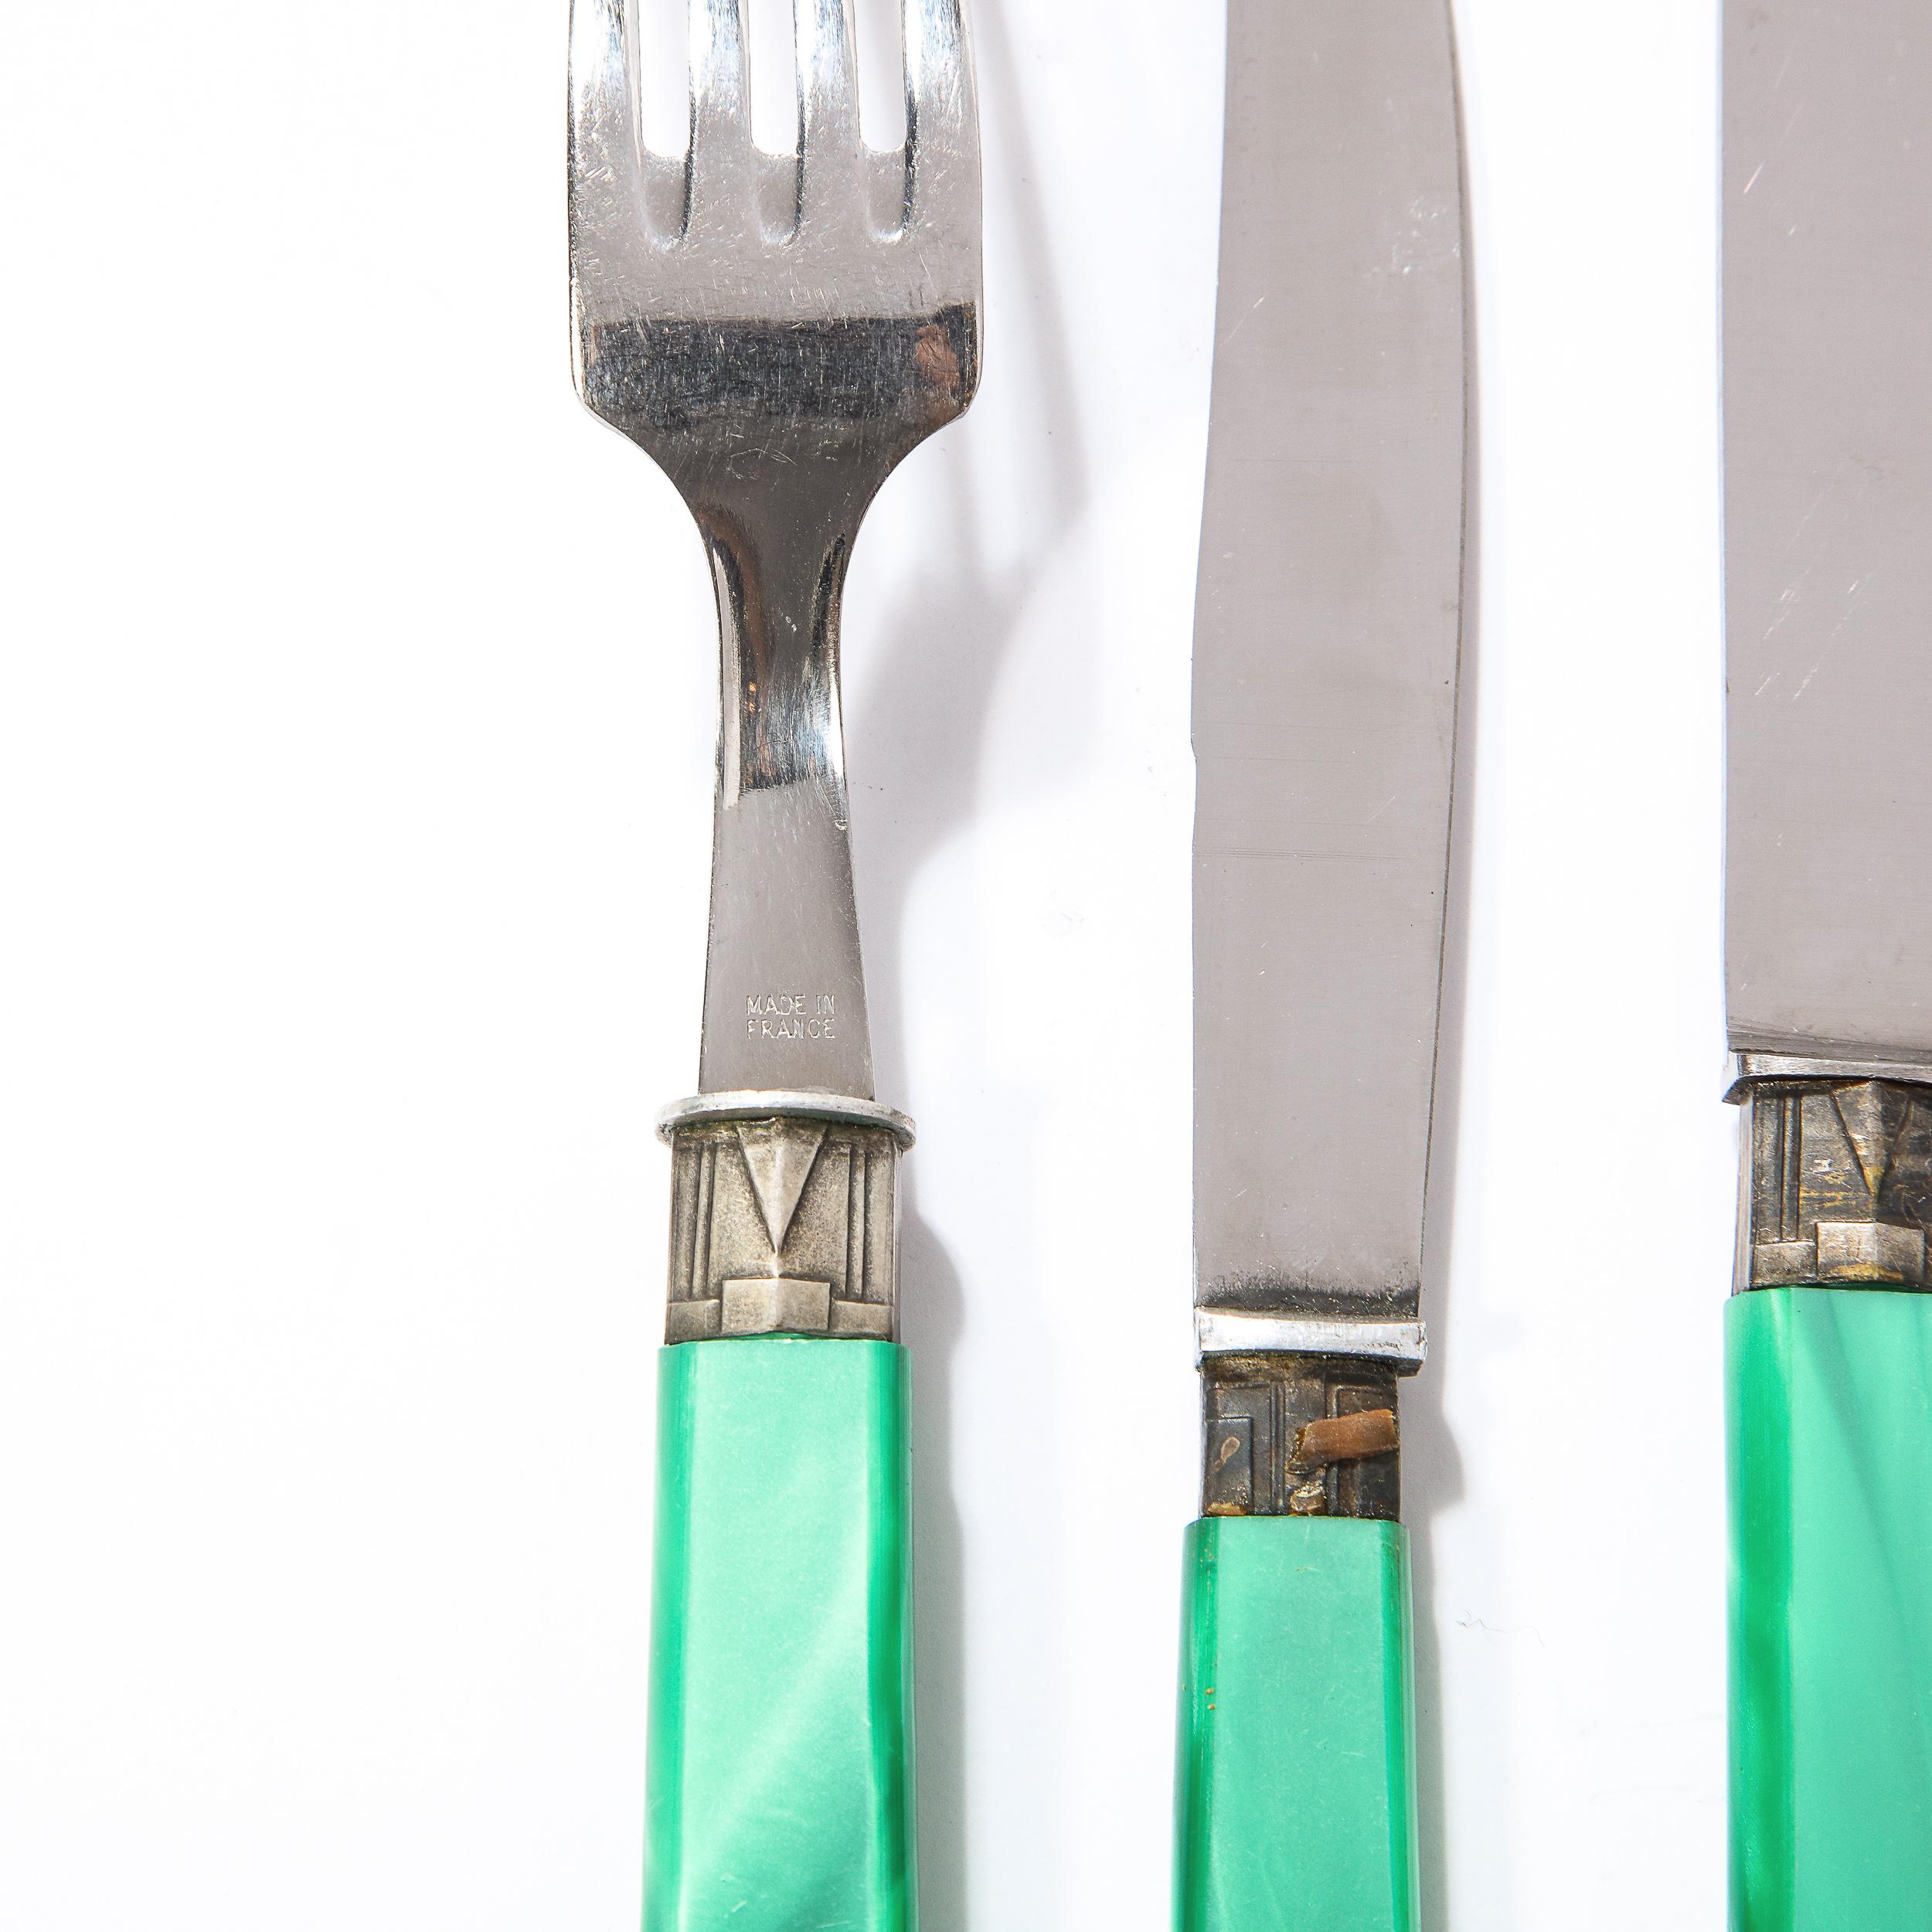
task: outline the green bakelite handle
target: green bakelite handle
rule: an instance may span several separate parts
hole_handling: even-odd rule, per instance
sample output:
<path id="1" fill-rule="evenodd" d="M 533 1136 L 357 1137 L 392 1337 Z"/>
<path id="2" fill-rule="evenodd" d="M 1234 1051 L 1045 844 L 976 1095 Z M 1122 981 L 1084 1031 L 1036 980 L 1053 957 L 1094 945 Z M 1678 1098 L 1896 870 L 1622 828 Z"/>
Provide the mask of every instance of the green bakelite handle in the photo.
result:
<path id="1" fill-rule="evenodd" d="M 1731 1552 L 1731 1920 L 1736 1932 L 1921 1932 L 1932 1927 L 1932 1297 L 1888 1291 L 1794 1287 L 1750 1291 L 1731 1299 L 1726 1317 Z"/>
<path id="2" fill-rule="evenodd" d="M 904 1350 L 889 1342 L 774 1337 L 687 1342 L 665 1349 L 660 1358 L 658 1475 L 648 1767 L 645 1932 L 910 1932 L 915 1923 L 908 1527 L 908 1374 Z"/>
<path id="3" fill-rule="evenodd" d="M 1343 1519 L 1243 1516 L 1197 1520 L 1187 1532 L 1176 1813 L 1175 1923 L 1178 1932 L 1412 1932 L 1417 1923 L 1410 1600 L 1406 1532 L 1396 1523 Z"/>

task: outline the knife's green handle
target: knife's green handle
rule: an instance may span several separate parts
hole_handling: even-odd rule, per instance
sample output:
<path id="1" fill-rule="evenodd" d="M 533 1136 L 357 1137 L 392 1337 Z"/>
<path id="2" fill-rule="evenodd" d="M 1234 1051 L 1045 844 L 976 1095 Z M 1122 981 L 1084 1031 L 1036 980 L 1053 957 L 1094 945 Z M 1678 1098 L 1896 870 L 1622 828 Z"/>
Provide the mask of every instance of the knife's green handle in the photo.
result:
<path id="1" fill-rule="evenodd" d="M 773 1337 L 679 1343 L 660 1355 L 658 1479 L 648 1767 L 645 1932 L 794 1932 L 832 1926 L 849 1932 L 910 1932 L 915 1924 L 909 1594 L 908 1380 L 905 1351 L 886 1342 Z"/>
<path id="2" fill-rule="evenodd" d="M 1736 1932 L 1910 1932 L 1932 1928 L 1932 1297 L 1893 1291 L 1800 1287 L 1757 1289 L 1733 1296 L 1726 1314 L 1731 1545 L 1731 1919 Z"/>
<path id="3" fill-rule="evenodd" d="M 1249 1516 L 1201 1519 L 1187 1531 L 1177 1787 L 1175 1923 L 1178 1932 L 1411 1932 L 1418 1922 L 1410 1607 L 1406 1531 L 1396 1522 L 1338 1518 Z"/>

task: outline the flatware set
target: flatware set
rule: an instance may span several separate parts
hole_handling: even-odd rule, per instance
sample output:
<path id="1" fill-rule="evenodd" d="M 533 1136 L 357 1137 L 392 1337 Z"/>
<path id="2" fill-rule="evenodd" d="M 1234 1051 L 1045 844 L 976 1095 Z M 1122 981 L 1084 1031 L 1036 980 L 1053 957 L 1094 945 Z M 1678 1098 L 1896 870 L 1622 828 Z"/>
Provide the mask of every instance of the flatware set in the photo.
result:
<path id="1" fill-rule="evenodd" d="M 1447 921 L 1471 517 L 1470 232 L 1447 0 L 1230 0 L 1219 298 L 1193 651 L 1194 1291 L 1203 1465 L 1183 1566 L 1173 1923 L 1184 1932 L 1406 1932 L 1422 1923 L 1400 1389 L 1424 1366 Z M 904 0 L 904 145 L 866 145 L 845 0 L 796 0 L 797 141 L 781 155 L 753 143 L 740 0 L 689 0 L 689 144 L 679 156 L 645 149 L 626 0 L 573 0 L 570 49 L 570 284 L 582 400 L 659 464 L 696 519 L 714 582 L 723 658 L 709 934 L 696 1092 L 662 1114 L 673 1175 L 669 1277 L 661 1372 L 645 1916 L 648 1932 L 906 1932 L 915 1922 L 906 1366 L 899 1339 L 896 1179 L 913 1127 L 873 1092 L 839 711 L 839 603 L 862 518 L 897 463 L 972 402 L 981 366 L 979 147 L 973 72 L 961 0 Z M 1923 1932 L 1932 1925 L 1932 0 L 1724 0 L 1723 226 L 1729 1039 L 1742 1155 L 1736 1289 L 1726 1315 L 1731 1518 L 1731 1923 L 1738 1932 Z M 1638 1356 L 1667 1340 L 1623 1333 L 1605 1308 L 1600 1345 Z M 1615 1015 L 1557 1046 L 1616 1053 Z"/>

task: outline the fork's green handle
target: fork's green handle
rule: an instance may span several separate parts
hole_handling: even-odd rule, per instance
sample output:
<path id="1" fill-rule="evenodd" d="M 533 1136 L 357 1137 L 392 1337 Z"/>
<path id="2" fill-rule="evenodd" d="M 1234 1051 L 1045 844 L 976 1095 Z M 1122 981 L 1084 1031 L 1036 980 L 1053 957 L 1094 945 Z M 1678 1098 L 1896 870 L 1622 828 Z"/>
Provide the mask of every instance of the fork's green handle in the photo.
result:
<path id="1" fill-rule="evenodd" d="M 1731 1919 L 1735 1932 L 1921 1932 L 1932 1927 L 1932 1296 L 1895 1291 L 1801 1287 L 1755 1289 L 1733 1297 L 1726 1311 L 1731 1538 Z"/>
<path id="2" fill-rule="evenodd" d="M 770 1337 L 679 1343 L 660 1355 L 658 1480 L 648 1767 L 645 1932 L 910 1931 L 914 1924 L 906 1355 L 898 1345 L 872 1341 Z"/>
<path id="3" fill-rule="evenodd" d="M 1398 1523 L 1349 1519 L 1249 1516 L 1201 1519 L 1187 1531 L 1176 1813 L 1175 1923 L 1178 1932 L 1411 1932 L 1418 1922 L 1410 1608 L 1406 1533 Z"/>

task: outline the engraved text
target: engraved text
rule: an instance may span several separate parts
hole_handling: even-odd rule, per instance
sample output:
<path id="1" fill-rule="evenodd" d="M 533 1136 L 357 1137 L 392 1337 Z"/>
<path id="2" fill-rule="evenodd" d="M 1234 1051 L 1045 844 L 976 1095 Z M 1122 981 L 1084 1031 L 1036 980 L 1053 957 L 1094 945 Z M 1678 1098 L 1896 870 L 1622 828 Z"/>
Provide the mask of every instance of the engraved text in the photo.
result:
<path id="1" fill-rule="evenodd" d="M 770 1039 L 829 1040 L 835 1039 L 835 996 L 829 994 L 808 995 L 790 992 L 767 992 L 746 996 L 747 1032 L 750 1036 Z"/>

